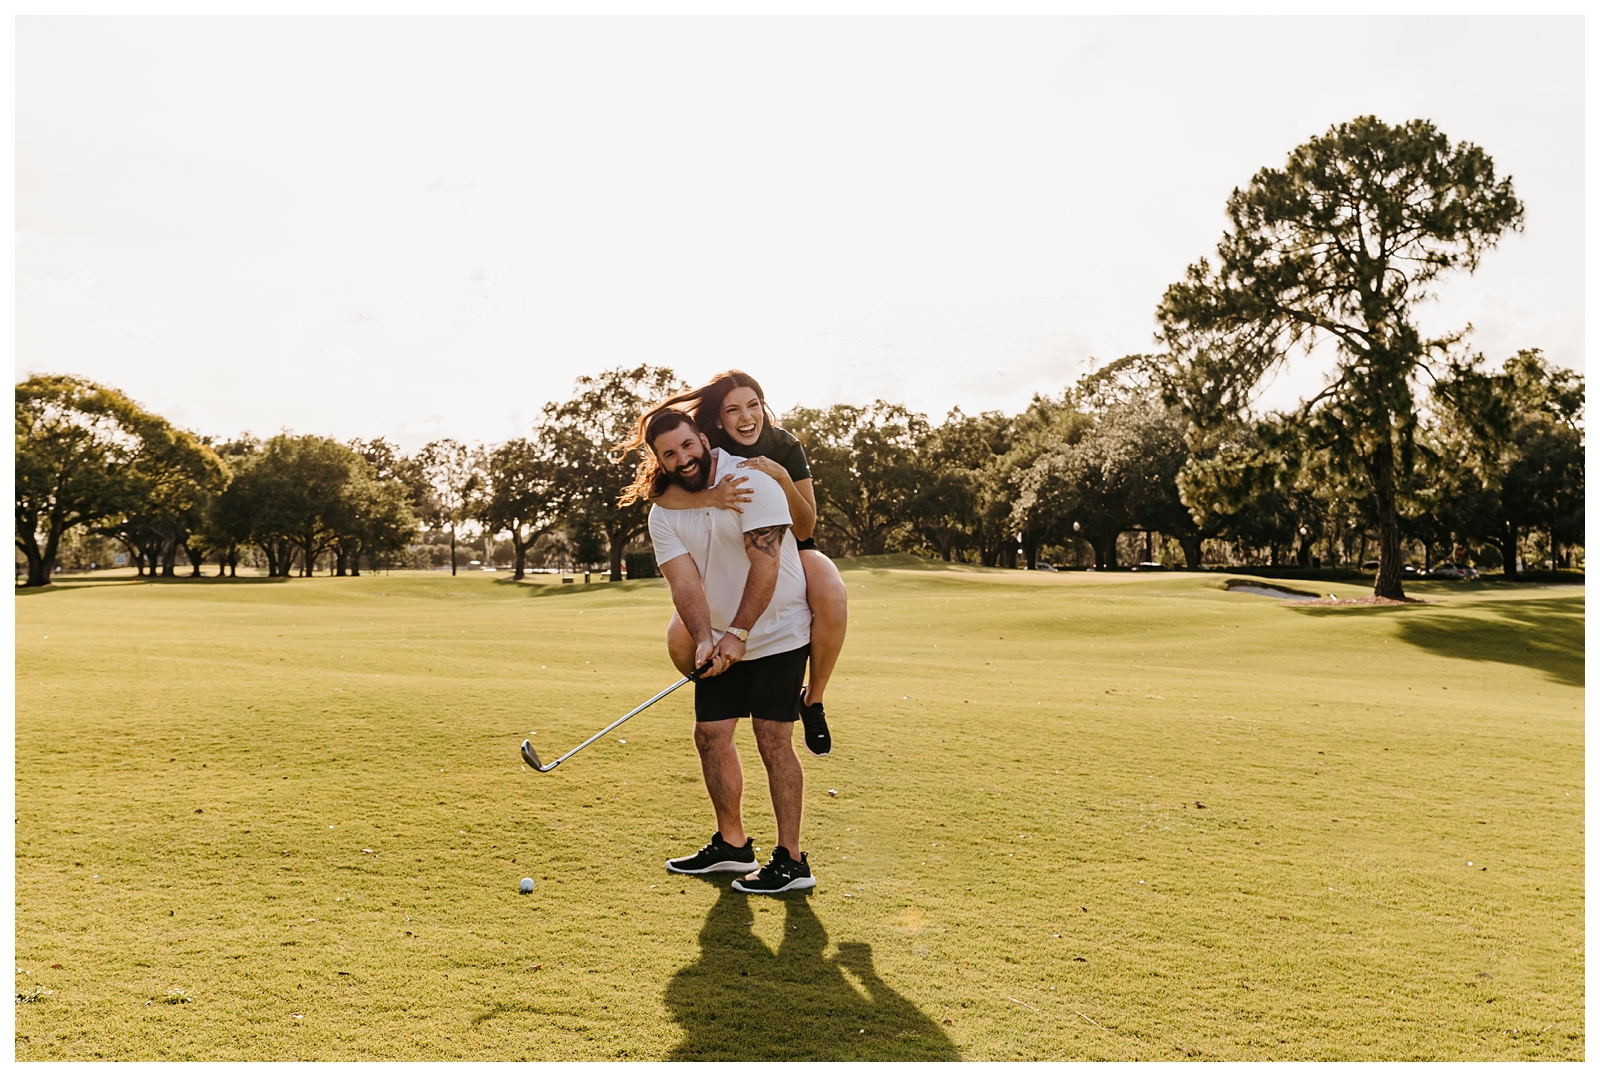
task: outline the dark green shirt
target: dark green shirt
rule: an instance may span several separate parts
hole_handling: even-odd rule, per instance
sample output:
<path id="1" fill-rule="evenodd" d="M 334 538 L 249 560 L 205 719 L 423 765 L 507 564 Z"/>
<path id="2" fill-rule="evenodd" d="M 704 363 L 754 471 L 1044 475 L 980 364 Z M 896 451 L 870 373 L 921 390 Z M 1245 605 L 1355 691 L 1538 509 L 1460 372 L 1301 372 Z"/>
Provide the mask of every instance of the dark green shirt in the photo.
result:
<path id="1" fill-rule="evenodd" d="M 764 423 L 762 432 L 755 443 L 748 446 L 740 445 L 724 435 L 719 439 L 721 448 L 734 455 L 746 458 L 764 456 L 776 462 L 786 470 L 794 482 L 812 478 L 803 447 L 794 435 L 769 423 Z"/>

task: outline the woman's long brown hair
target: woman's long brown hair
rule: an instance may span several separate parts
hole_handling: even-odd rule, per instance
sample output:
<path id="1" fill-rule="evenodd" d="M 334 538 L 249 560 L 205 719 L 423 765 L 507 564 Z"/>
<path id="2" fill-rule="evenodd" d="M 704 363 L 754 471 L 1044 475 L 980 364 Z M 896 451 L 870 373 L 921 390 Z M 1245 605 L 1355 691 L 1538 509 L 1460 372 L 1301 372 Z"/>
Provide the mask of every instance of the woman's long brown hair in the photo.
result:
<path id="1" fill-rule="evenodd" d="M 716 423 L 725 397 L 736 388 L 751 388 L 761 402 L 765 422 L 777 427 L 776 416 L 767 404 L 760 384 L 745 372 L 735 369 L 716 374 L 707 384 L 671 396 L 650 408 L 640 417 L 630 438 L 616 449 L 622 459 L 629 453 L 639 449 L 641 458 L 633 481 L 622 493 L 617 504 L 624 506 L 643 500 L 653 500 L 665 490 L 667 480 L 648 443 L 647 431 L 651 421 L 660 411 L 671 409 L 689 414 L 712 446 L 731 453 L 739 448 Z"/>

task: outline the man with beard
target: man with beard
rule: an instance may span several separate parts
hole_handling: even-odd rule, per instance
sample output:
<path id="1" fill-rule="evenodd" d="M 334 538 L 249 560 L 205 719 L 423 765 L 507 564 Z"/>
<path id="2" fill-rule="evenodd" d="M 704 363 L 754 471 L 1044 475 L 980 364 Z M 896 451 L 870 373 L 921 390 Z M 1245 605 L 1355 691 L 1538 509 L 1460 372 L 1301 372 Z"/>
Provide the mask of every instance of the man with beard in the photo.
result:
<path id="1" fill-rule="evenodd" d="M 796 706 L 809 652 L 810 617 L 804 575 L 782 486 L 764 473 L 746 469 L 750 499 L 742 510 L 652 508 L 648 524 L 658 563 L 670 586 L 674 605 L 694 644 L 670 657 L 684 674 L 709 662 L 709 670 L 695 681 L 695 741 L 718 829 L 700 852 L 667 861 L 669 871 L 691 874 L 746 872 L 732 885 L 743 892 L 772 894 L 812 888 L 816 882 L 799 844 L 804 777 L 792 740 Z M 688 414 L 665 408 L 648 419 L 644 433 L 656 471 L 653 476 L 695 492 L 729 474 L 742 459 L 711 447 Z M 757 870 L 753 841 L 745 834 L 742 816 L 743 774 L 732 737 L 738 720 L 750 716 L 766 775 L 777 826 L 777 844 L 770 859 Z"/>

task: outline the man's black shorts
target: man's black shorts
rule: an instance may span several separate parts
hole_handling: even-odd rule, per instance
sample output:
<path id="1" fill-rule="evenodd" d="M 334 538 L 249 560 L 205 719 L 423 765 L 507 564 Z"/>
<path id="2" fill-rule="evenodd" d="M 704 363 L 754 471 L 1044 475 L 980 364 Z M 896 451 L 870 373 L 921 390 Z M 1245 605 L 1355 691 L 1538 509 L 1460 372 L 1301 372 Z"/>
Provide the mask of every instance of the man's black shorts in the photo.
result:
<path id="1" fill-rule="evenodd" d="M 738 662 L 720 675 L 695 681 L 695 699 L 696 721 L 701 722 L 747 717 L 776 721 L 793 721 L 797 718 L 796 704 L 803 682 L 809 651 L 809 644 L 794 650 Z"/>

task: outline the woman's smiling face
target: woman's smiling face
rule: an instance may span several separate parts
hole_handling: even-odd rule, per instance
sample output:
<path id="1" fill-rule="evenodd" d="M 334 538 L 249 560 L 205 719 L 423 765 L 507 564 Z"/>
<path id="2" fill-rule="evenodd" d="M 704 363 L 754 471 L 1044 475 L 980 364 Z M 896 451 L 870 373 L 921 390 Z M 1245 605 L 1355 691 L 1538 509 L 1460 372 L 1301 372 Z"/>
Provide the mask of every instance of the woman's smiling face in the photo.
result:
<path id="1" fill-rule="evenodd" d="M 719 413 L 717 425 L 727 433 L 738 444 L 746 446 L 753 445 L 761 435 L 764 423 L 763 405 L 756 392 L 748 387 L 736 387 L 724 398 Z"/>

